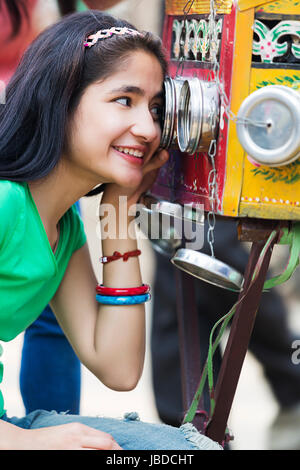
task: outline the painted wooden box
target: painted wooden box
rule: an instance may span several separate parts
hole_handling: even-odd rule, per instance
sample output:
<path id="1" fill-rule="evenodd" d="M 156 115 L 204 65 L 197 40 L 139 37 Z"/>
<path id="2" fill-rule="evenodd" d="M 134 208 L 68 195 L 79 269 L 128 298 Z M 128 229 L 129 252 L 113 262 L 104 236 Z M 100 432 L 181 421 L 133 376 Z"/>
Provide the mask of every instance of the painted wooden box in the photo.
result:
<path id="1" fill-rule="evenodd" d="M 228 108 L 231 112 L 231 118 L 225 110 L 226 106 L 221 106 L 215 163 L 217 172 L 217 199 L 214 212 L 223 216 L 277 219 L 300 219 L 300 159 L 281 167 L 263 166 L 256 167 L 248 158 L 237 136 L 236 123 L 232 116 L 236 116 L 242 103 L 253 91 L 269 85 L 284 85 L 300 92 L 300 0 L 280 0 L 269 2 L 258 0 L 218 0 L 215 21 L 218 34 L 218 47 L 219 81 L 228 100 Z M 195 0 L 186 17 L 183 10 L 187 4 L 186 0 L 166 0 L 163 40 L 168 53 L 169 75 L 174 78 L 178 72 L 178 63 L 180 56 L 184 55 L 183 77 L 196 76 L 204 80 L 212 80 L 214 76 L 209 58 L 208 41 L 208 23 L 210 8 L 210 0 Z M 169 162 L 161 170 L 152 192 L 155 197 L 182 204 L 204 204 L 205 211 L 209 210 L 208 176 L 211 169 L 211 161 L 207 153 L 196 152 L 192 155 L 181 153 L 177 148 L 171 148 Z"/>

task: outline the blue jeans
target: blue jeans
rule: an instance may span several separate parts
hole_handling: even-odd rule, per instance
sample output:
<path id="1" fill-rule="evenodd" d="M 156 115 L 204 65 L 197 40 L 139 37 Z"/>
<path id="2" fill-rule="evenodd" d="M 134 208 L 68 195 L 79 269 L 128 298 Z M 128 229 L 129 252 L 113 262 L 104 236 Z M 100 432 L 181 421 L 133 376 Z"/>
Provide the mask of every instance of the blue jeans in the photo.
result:
<path id="1" fill-rule="evenodd" d="M 57 322 L 52 310 L 48 306 L 34 323 L 25 331 L 22 353 L 20 376 L 20 388 L 21 394 L 27 415 L 37 409 L 64 411 L 68 411 L 73 414 L 79 414 L 80 400 L 81 374 L 81 369 L 80 362 L 74 352 L 63 332 Z"/>
<path id="2" fill-rule="evenodd" d="M 25 429 L 34 429 L 65 424 L 73 422 L 78 422 L 110 434 L 120 446 L 123 450 L 222 450 L 221 446 L 205 436 L 200 434 L 190 423 L 188 423 L 178 428 L 163 424 L 154 424 L 141 422 L 136 412 L 128 413 L 121 419 L 94 417 L 87 417 L 62 413 L 59 414 L 54 411 L 50 412 L 42 410 L 37 410 L 22 418 L 9 418 L 5 415 L 1 418 L 5 421 Z"/>

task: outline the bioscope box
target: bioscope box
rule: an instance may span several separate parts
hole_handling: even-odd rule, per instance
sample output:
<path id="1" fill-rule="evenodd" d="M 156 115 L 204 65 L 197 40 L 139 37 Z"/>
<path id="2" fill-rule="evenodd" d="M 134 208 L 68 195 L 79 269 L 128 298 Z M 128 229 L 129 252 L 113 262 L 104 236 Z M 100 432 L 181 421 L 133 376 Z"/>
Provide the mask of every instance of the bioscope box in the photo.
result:
<path id="1" fill-rule="evenodd" d="M 170 159 L 160 172 L 152 193 L 156 198 L 182 204 L 203 204 L 206 211 L 212 210 L 217 214 L 225 216 L 276 219 L 300 219 L 300 117 L 300 0 L 281 0 L 269 2 L 258 0 L 197 0 L 188 2 L 184 0 L 166 0 L 163 40 L 168 54 L 169 76 L 165 83 L 166 101 L 163 126 L 162 146 L 169 149 Z"/>

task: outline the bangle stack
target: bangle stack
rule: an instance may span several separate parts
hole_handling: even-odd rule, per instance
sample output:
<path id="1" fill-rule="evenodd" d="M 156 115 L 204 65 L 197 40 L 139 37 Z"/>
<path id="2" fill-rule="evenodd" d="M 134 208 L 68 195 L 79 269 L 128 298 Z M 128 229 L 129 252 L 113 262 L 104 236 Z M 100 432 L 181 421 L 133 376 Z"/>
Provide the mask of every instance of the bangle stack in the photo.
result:
<path id="1" fill-rule="evenodd" d="M 150 286 L 144 283 L 142 286 L 130 288 L 109 288 L 99 284 L 96 288 L 96 299 L 99 303 L 109 305 L 132 305 L 137 304 L 144 303 L 150 300 Z"/>
<path id="2" fill-rule="evenodd" d="M 142 286 L 127 288 L 114 288 L 106 287 L 102 285 L 98 285 L 96 288 L 96 299 L 98 303 L 109 305 L 129 305 L 140 304 L 149 301 L 151 297 L 149 291 L 150 293 L 150 286 L 146 284 L 142 284 Z M 135 250 L 131 251 L 122 254 L 116 251 L 115 251 L 112 256 L 102 256 L 100 259 L 101 263 L 106 264 L 118 259 L 123 259 L 123 261 L 127 261 L 129 257 L 135 257 L 141 254 L 141 250 Z"/>

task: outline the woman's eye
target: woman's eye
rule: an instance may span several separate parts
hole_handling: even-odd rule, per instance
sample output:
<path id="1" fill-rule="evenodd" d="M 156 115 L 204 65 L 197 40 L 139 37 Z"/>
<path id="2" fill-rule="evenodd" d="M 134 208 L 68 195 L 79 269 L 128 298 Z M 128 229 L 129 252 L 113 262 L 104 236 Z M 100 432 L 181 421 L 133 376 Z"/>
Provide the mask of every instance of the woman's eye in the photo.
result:
<path id="1" fill-rule="evenodd" d="M 161 120 L 162 114 L 162 106 L 160 105 L 156 105 L 151 108 L 151 112 L 155 120 Z"/>
<path id="2" fill-rule="evenodd" d="M 131 99 L 128 97 L 121 97 L 115 100 L 115 101 L 123 105 L 124 106 L 130 106 L 131 102 Z"/>

